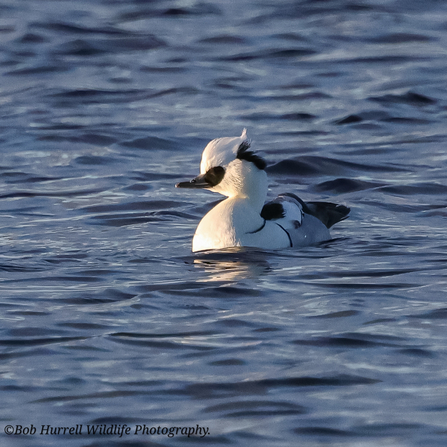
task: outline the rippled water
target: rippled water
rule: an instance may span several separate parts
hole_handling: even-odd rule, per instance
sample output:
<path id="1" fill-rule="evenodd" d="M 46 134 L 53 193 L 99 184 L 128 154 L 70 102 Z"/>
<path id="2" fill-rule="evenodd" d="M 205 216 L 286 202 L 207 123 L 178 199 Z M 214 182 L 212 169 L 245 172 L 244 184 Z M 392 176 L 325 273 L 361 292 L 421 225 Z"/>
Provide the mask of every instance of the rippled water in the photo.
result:
<path id="1" fill-rule="evenodd" d="M 221 2 L 213 1 L 5 0 L 0 3 L 0 67 L 1 347 L 1 444 L 7 446 L 168 446 L 192 445 L 277 446 L 445 446 L 447 442 L 446 365 L 447 324 L 446 147 L 447 6 L 444 1 L 362 0 L 300 0 Z M 219 197 L 206 192 L 175 190 L 174 183 L 197 174 L 202 148 L 213 137 L 239 135 L 243 126 L 267 160 L 272 196 L 290 190 L 306 200 L 329 200 L 351 206 L 351 217 L 332 229 L 333 241 L 312 248 L 274 252 L 247 249 L 191 254 L 190 244 L 197 222 Z M 149 427 L 209 427 L 210 436 L 198 437 L 133 434 L 137 424 Z M 96 424 L 132 426 L 131 435 L 88 435 L 86 426 Z M 83 424 L 82 435 L 40 435 L 41 426 L 72 427 Z M 37 426 L 37 435 L 4 435 L 6 425 Z"/>

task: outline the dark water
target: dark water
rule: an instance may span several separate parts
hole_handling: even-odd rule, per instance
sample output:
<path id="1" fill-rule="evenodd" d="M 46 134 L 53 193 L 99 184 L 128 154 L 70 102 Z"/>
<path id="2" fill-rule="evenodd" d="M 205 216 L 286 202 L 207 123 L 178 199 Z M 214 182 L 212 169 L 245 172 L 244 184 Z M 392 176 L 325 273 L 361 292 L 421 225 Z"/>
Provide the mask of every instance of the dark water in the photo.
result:
<path id="1" fill-rule="evenodd" d="M 91 1 L 5 0 L 0 3 L 0 176 L 1 436 L 1 446 L 149 446 L 214 445 L 255 446 L 445 446 L 447 442 L 447 254 L 446 218 L 447 6 L 443 1 L 366 0 L 248 1 Z M 243 126 L 268 161 L 272 196 L 287 190 L 307 200 L 330 200 L 351 206 L 351 218 L 335 227 L 331 243 L 297 251 L 265 252 L 249 249 L 192 255 L 189 248 L 199 217 L 219 198 L 208 193 L 176 190 L 174 184 L 197 173 L 203 145 L 214 137 L 239 135 Z M 209 437 L 134 434 L 137 425 L 152 427 L 209 427 Z M 87 435 L 87 425 L 129 425 L 130 435 Z M 82 434 L 41 435 L 41 426 L 73 427 L 83 424 Z M 6 426 L 38 427 L 36 435 L 8 436 L 3 433 Z"/>

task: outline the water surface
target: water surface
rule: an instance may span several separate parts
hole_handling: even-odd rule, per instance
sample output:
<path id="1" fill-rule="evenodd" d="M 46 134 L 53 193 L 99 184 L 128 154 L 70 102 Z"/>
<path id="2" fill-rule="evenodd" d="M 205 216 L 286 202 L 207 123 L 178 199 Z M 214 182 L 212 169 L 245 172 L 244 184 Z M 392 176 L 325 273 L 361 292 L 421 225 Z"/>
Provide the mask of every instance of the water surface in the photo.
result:
<path id="1" fill-rule="evenodd" d="M 0 142 L 0 258 L 2 446 L 138 446 L 223 445 L 246 446 L 443 446 L 447 443 L 446 370 L 447 317 L 446 220 L 446 86 L 447 8 L 442 1 L 295 1 L 191 2 L 4 0 L 0 6 Z M 197 174 L 202 148 L 214 137 L 239 135 L 243 127 L 269 163 L 270 197 L 290 190 L 306 200 L 326 200 L 351 206 L 351 217 L 332 229 L 333 240 L 318 247 L 277 252 L 242 248 L 192 255 L 190 245 L 196 224 L 219 197 L 208 192 L 176 190 L 174 184 Z M 210 435 L 202 438 L 164 435 L 87 435 L 86 426 L 97 424 L 160 427 L 209 427 Z M 42 424 L 57 427 L 83 425 L 83 435 L 39 435 Z M 2 432 L 7 425 L 37 426 L 36 435 L 8 436 Z"/>

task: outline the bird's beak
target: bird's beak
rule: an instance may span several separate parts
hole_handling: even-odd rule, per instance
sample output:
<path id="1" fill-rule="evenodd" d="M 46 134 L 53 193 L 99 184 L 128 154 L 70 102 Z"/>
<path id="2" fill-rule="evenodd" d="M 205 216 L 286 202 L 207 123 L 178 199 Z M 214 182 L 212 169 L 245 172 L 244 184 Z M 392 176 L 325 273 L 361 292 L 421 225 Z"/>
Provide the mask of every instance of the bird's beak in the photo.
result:
<path id="1" fill-rule="evenodd" d="M 176 188 L 180 188 L 199 189 L 208 188 L 212 186 L 205 178 L 205 174 L 202 174 L 189 181 L 177 183 L 175 186 Z"/>

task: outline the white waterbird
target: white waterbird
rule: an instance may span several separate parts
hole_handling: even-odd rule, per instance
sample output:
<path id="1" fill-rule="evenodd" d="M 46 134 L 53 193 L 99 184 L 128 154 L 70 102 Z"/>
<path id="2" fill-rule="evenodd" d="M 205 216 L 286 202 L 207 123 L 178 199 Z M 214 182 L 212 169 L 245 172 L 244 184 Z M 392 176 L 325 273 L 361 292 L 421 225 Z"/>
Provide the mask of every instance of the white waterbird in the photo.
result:
<path id="1" fill-rule="evenodd" d="M 265 160 L 250 150 L 250 144 L 245 128 L 240 137 L 227 137 L 215 139 L 208 143 L 203 152 L 200 167 L 200 175 L 190 181 L 176 184 L 176 188 L 204 188 L 228 197 L 219 203 L 202 218 L 194 234 L 192 246 L 192 252 L 241 246 L 265 249 L 281 249 L 289 247 L 301 247 L 318 244 L 331 238 L 329 228 L 336 223 L 348 217 L 350 209 L 345 206 L 326 202 L 304 202 L 293 193 L 285 193 L 265 204 L 268 187 Z"/>

